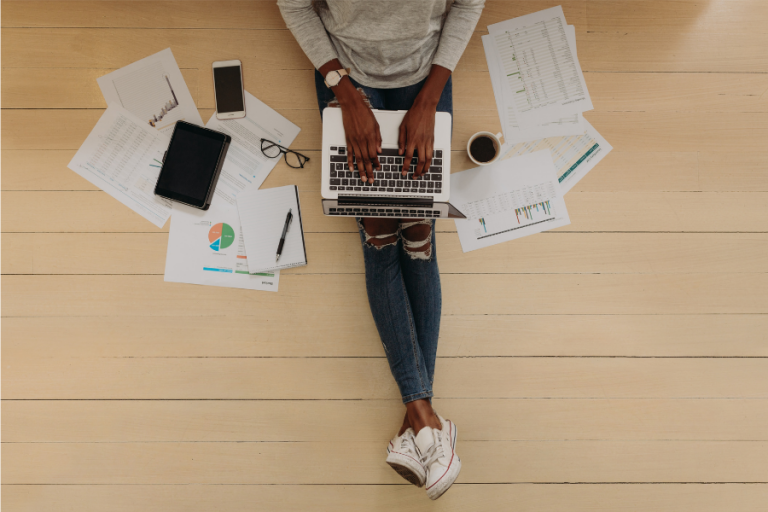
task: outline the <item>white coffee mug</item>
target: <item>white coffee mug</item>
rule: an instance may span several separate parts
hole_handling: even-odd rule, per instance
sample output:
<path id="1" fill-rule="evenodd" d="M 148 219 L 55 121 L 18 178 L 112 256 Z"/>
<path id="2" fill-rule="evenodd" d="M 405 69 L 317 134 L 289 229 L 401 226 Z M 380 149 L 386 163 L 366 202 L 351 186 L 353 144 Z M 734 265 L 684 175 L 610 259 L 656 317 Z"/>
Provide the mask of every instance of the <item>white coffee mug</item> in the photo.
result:
<path id="1" fill-rule="evenodd" d="M 467 151 L 470 159 L 476 164 L 482 166 L 491 164 L 498 160 L 501 152 L 501 144 L 500 140 L 503 136 L 502 133 L 493 134 L 492 132 L 482 131 L 476 133 L 469 138 L 467 145 Z M 470 150 L 470 146 L 475 139 L 482 136 L 485 136 L 492 140 L 495 151 L 496 152 L 494 158 L 486 162 L 480 162 L 473 157 Z"/>

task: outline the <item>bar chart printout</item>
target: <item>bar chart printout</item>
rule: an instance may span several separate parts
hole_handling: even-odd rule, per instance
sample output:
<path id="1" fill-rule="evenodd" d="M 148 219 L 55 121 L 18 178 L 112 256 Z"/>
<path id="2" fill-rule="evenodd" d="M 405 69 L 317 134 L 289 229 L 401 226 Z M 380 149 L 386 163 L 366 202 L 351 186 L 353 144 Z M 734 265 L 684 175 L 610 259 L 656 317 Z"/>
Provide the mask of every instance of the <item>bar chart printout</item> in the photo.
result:
<path id="1" fill-rule="evenodd" d="M 550 152 L 542 150 L 515 158 L 511 158 L 490 166 L 477 168 L 452 175 L 452 202 L 467 216 L 467 220 L 456 220 L 456 226 L 464 252 L 485 247 L 569 224 L 570 222 Z"/>
<path id="2" fill-rule="evenodd" d="M 508 99 L 512 98 L 510 105 L 517 113 L 516 117 L 521 126 L 539 125 L 592 109 L 592 104 L 575 51 L 568 39 L 562 9 L 560 6 L 488 26 L 492 38 Z"/>

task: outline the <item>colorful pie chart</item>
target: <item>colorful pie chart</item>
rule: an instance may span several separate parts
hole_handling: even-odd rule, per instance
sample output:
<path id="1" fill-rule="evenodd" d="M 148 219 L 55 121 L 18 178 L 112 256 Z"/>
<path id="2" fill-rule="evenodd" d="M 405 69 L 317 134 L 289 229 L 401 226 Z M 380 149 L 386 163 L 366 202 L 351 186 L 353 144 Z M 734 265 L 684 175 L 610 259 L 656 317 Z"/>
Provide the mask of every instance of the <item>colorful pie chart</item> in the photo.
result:
<path id="1" fill-rule="evenodd" d="M 229 247 L 234 243 L 235 235 L 233 228 L 229 225 L 225 223 L 218 223 L 211 227 L 208 236 L 210 244 L 210 248 L 216 251 L 222 250 Z"/>

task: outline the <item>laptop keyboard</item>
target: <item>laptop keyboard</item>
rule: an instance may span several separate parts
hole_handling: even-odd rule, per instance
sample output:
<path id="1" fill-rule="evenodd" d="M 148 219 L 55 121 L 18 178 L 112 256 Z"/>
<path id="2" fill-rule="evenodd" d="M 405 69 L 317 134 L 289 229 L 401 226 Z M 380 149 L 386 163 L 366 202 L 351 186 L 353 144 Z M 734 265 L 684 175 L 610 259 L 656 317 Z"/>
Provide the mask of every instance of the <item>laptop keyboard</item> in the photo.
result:
<path id="1" fill-rule="evenodd" d="M 410 208 L 402 207 L 403 208 L 383 207 L 340 207 L 330 207 L 328 215 L 363 217 L 375 217 L 379 216 L 384 217 L 411 218 L 435 218 L 440 217 L 440 210 Z"/>
<path id="2" fill-rule="evenodd" d="M 330 167 L 330 190 L 358 193 L 370 192 L 375 193 L 385 192 L 433 195 L 442 192 L 443 180 L 443 169 L 442 150 L 435 150 L 433 159 L 427 172 L 418 177 L 412 176 L 418 159 L 415 152 L 406 176 L 401 175 L 404 164 L 404 158 L 398 155 L 398 148 L 382 148 L 382 152 L 378 157 L 380 165 L 379 169 L 373 169 L 375 179 L 373 183 L 367 182 L 363 183 L 360 179 L 356 160 L 351 170 L 348 164 L 347 146 L 331 146 L 330 151 L 330 162 L 325 163 Z"/>

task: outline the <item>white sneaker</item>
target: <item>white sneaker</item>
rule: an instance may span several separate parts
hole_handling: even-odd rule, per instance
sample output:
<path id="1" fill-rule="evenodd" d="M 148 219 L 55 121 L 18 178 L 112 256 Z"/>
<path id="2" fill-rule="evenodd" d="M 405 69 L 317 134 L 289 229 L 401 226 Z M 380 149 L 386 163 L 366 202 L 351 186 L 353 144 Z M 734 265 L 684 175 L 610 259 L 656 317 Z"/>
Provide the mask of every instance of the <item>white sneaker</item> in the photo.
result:
<path id="1" fill-rule="evenodd" d="M 426 491 L 430 499 L 435 500 L 447 491 L 459 475 L 461 468 L 461 460 L 455 452 L 457 433 L 455 425 L 449 420 L 444 419 L 438 415 L 442 425 L 442 430 L 433 429 L 429 427 L 423 427 L 415 437 L 415 443 L 419 451 L 422 464 L 427 468 Z"/>
<path id="2" fill-rule="evenodd" d="M 415 446 L 414 432 L 412 428 L 408 428 L 401 436 L 395 436 L 390 442 L 387 448 L 387 454 L 386 462 L 401 476 L 409 482 L 421 488 L 424 484 L 426 479 L 426 471 Z"/>

